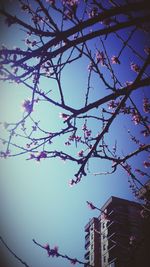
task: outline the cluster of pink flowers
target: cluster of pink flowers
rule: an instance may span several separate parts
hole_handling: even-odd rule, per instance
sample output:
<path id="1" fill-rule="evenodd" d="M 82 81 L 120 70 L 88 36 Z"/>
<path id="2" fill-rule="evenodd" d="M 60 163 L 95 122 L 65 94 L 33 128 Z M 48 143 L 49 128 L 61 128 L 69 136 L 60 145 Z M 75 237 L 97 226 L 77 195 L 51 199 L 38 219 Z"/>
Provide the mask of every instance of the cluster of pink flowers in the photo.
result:
<path id="1" fill-rule="evenodd" d="M 83 132 L 84 130 L 85 137 L 87 137 L 87 138 L 91 136 L 92 132 L 89 128 L 88 130 L 86 123 L 84 123 L 82 127 Z"/>
<path id="2" fill-rule="evenodd" d="M 63 113 L 59 113 L 59 117 L 63 119 L 64 121 L 68 119 L 70 116 L 67 114 Z"/>
<path id="3" fill-rule="evenodd" d="M 9 150 L 5 152 L 1 151 L 0 153 L 0 157 L 5 159 L 9 156 L 10 152 Z"/>
<path id="4" fill-rule="evenodd" d="M 89 18 L 92 18 L 98 15 L 98 8 L 97 7 L 93 7 L 89 12 Z"/>
<path id="5" fill-rule="evenodd" d="M 33 106 L 32 102 L 28 99 L 29 100 L 24 100 L 24 103 L 23 101 L 22 106 L 25 112 L 30 113 L 33 111 Z"/>
<path id="6" fill-rule="evenodd" d="M 38 98 L 37 98 L 32 101 L 29 99 L 24 100 L 22 104 L 22 106 L 25 112 L 30 113 L 33 111 L 33 103 L 38 103 L 40 99 Z"/>
<path id="7" fill-rule="evenodd" d="M 150 166 L 150 161 L 144 161 L 144 163 L 143 163 L 145 168 L 149 168 Z"/>
<path id="8" fill-rule="evenodd" d="M 131 166 L 129 164 L 125 164 L 124 167 L 128 174 L 129 176 L 131 172 Z"/>
<path id="9" fill-rule="evenodd" d="M 118 102 L 116 102 L 113 100 L 109 102 L 108 105 L 108 109 L 113 109 L 117 107 L 118 106 Z"/>
<path id="10" fill-rule="evenodd" d="M 70 179 L 69 182 L 69 186 L 71 187 L 81 181 L 82 175 L 82 173 L 81 173 L 77 175 L 75 175 L 75 179 Z"/>
<path id="11" fill-rule="evenodd" d="M 99 62 L 102 66 L 106 65 L 105 62 L 106 59 L 104 55 L 103 50 L 102 52 L 98 51 L 97 51 L 96 55 L 96 59 L 97 65 Z"/>
<path id="12" fill-rule="evenodd" d="M 73 18 L 75 15 L 76 11 L 79 1 L 77 0 L 62 0 L 63 5 L 65 6 L 65 10 L 64 14 L 66 19 L 73 19 Z"/>
<path id="13" fill-rule="evenodd" d="M 51 66 L 51 63 L 48 61 L 44 62 L 41 66 L 41 68 L 45 73 L 47 77 L 51 76 L 53 74 L 53 70 Z"/>
<path id="14" fill-rule="evenodd" d="M 139 114 L 136 112 L 135 111 L 132 115 L 132 120 L 136 126 L 138 124 L 141 122 L 141 118 Z"/>
<path id="15" fill-rule="evenodd" d="M 137 73 L 139 73 L 141 68 L 140 67 L 140 66 L 134 63 L 132 63 L 130 64 L 131 70 L 132 70 Z"/>
<path id="16" fill-rule="evenodd" d="M 39 160 L 47 158 L 47 153 L 45 151 L 41 151 L 37 156 L 34 154 L 30 154 L 30 158 L 28 159 L 35 159 L 37 161 L 41 161 Z"/>
<path id="17" fill-rule="evenodd" d="M 58 257 L 59 255 L 58 250 L 58 246 L 56 246 L 52 249 L 51 250 L 49 244 L 46 244 L 44 248 L 45 248 L 49 257 L 51 256 L 54 257 L 54 256 Z"/>
<path id="18" fill-rule="evenodd" d="M 143 109 L 145 113 L 150 113 L 150 103 L 148 98 L 146 96 L 143 100 Z"/>
<path id="19" fill-rule="evenodd" d="M 32 41 L 28 38 L 25 39 L 25 44 L 30 47 L 34 47 L 37 43 L 37 41 L 35 40 Z"/>
<path id="20" fill-rule="evenodd" d="M 84 151 L 82 150 L 81 149 L 78 153 L 78 154 L 79 157 L 83 157 L 84 155 Z"/>
<path id="21" fill-rule="evenodd" d="M 97 209 L 96 208 L 93 204 L 92 202 L 86 201 L 89 208 L 93 210 L 93 209 Z"/>
<path id="22" fill-rule="evenodd" d="M 62 0 L 63 5 L 67 5 L 71 7 L 77 6 L 79 2 L 78 0 Z"/>
<path id="23" fill-rule="evenodd" d="M 112 56 L 111 59 L 112 64 L 120 64 L 120 61 L 117 56 Z"/>
<path id="24" fill-rule="evenodd" d="M 75 265 L 78 261 L 75 257 L 74 259 L 70 259 L 71 264 Z"/>
<path id="25" fill-rule="evenodd" d="M 43 248 L 47 251 L 48 257 L 60 257 L 65 258 L 69 260 L 71 264 L 75 265 L 78 261 L 79 262 L 76 258 L 71 258 L 66 255 L 63 255 L 58 252 L 58 246 L 53 246 L 55 247 L 51 249 L 49 244 L 46 244 Z"/>
<path id="26" fill-rule="evenodd" d="M 43 22 L 43 18 L 42 17 L 38 15 L 34 15 L 33 17 L 32 15 L 32 20 L 36 25 L 40 22 Z"/>
<path id="27" fill-rule="evenodd" d="M 77 135 L 77 136 L 73 134 L 74 135 L 69 136 L 67 142 L 66 140 L 65 145 L 70 146 L 72 141 L 80 142 L 81 141 L 81 137 Z"/>
<path id="28" fill-rule="evenodd" d="M 139 173 L 141 176 L 145 176 L 147 174 L 139 169 L 135 169 L 135 172 Z"/>
<path id="29" fill-rule="evenodd" d="M 148 137 L 150 134 L 150 125 L 148 126 L 149 130 L 147 129 L 142 130 L 141 133 L 142 134 L 146 137 Z"/>
<path id="30" fill-rule="evenodd" d="M 93 69 L 93 62 L 90 62 L 87 68 L 89 72 L 90 71 Z"/>
<path id="31" fill-rule="evenodd" d="M 85 136 L 88 137 L 90 137 L 92 132 L 91 130 L 86 130 L 85 132 Z"/>
<path id="32" fill-rule="evenodd" d="M 69 182 L 69 186 L 71 187 L 75 184 L 75 180 L 74 179 L 70 179 Z"/>

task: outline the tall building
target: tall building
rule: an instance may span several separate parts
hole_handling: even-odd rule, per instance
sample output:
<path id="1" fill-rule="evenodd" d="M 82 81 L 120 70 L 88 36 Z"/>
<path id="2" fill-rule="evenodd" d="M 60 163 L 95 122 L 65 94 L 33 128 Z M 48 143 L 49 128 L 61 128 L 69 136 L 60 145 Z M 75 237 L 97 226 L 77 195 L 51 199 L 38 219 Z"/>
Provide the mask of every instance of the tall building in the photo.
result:
<path id="1" fill-rule="evenodd" d="M 85 249 L 86 251 L 85 256 L 85 260 L 87 260 L 88 264 L 93 266 L 96 267 L 100 266 L 100 244 L 99 233 L 99 229 L 100 223 L 99 218 L 96 218 L 94 217 L 86 224 L 85 229 L 86 234 L 85 237 Z"/>
<path id="2" fill-rule="evenodd" d="M 108 200 L 100 209 L 102 212 L 98 218 L 93 218 L 86 224 L 85 229 L 86 234 L 85 239 L 85 247 L 86 251 L 85 256 L 85 260 L 87 260 L 86 266 L 101 267 L 148 267 L 143 250 L 141 251 L 140 247 L 143 237 L 143 223 L 142 218 L 140 215 L 141 209 L 141 205 L 135 202 L 119 198 L 112 196 Z"/>

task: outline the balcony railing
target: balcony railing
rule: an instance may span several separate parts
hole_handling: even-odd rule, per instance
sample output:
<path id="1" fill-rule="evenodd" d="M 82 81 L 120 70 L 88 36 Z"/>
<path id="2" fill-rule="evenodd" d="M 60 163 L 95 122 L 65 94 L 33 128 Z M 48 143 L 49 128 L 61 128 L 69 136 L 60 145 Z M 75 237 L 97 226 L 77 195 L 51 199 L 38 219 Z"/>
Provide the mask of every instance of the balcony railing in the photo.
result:
<path id="1" fill-rule="evenodd" d="M 85 260 L 89 260 L 89 257 L 90 251 L 87 251 L 84 256 Z"/>
<path id="2" fill-rule="evenodd" d="M 90 239 L 89 239 L 85 241 L 85 249 L 87 249 L 89 247 L 90 243 Z"/>

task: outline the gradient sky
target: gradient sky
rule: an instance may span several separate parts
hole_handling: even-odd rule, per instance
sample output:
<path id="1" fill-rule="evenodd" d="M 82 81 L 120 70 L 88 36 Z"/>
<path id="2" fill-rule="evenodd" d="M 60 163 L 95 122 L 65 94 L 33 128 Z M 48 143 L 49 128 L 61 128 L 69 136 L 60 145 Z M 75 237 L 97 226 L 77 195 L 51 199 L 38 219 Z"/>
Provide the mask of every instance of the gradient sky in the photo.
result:
<path id="1" fill-rule="evenodd" d="M 94 216 L 99 216 L 98 212 L 89 210 L 85 201 L 92 201 L 96 206 L 101 207 L 109 197 L 113 195 L 118 197 L 135 200 L 129 188 L 127 180 L 127 174 L 119 168 L 116 174 L 96 176 L 90 174 L 83 178 L 81 182 L 73 187 L 69 187 L 68 181 L 73 178 L 74 173 L 77 171 L 77 166 L 70 162 L 65 162 L 59 159 L 49 159 L 39 162 L 26 160 L 29 156 L 23 155 L 19 157 L 5 159 L 1 159 L 0 164 L 1 173 L 0 176 L 0 232 L 5 241 L 16 254 L 31 267 L 68 267 L 72 266 L 70 262 L 58 258 L 49 258 L 45 251 L 35 245 L 32 241 L 33 237 L 39 243 L 44 244 L 49 243 L 51 247 L 58 245 L 60 253 L 65 254 L 71 257 L 76 257 L 80 260 L 84 260 L 84 227 L 88 220 Z M 24 86 L 15 84 L 1 83 L 0 99 L 1 103 L 0 108 L 0 120 L 2 123 L 7 122 L 14 122 L 22 117 L 21 103 L 31 95 Z M 65 68 L 63 79 L 63 85 L 67 93 L 66 99 L 69 104 L 72 100 L 74 107 L 80 107 L 82 103 L 81 101 L 84 96 L 87 83 L 87 66 L 89 62 L 83 60 Z M 59 116 L 60 109 L 55 109 L 42 102 L 35 110 L 35 119 L 39 118 L 42 126 L 46 129 L 56 129 L 63 124 Z M 126 119 L 122 115 L 121 119 L 122 125 L 117 119 L 112 130 L 110 144 L 113 145 L 116 138 L 119 146 L 124 148 L 125 153 L 131 145 L 127 138 L 127 128 L 134 129 L 133 123 L 126 125 Z M 17 45 L 21 45 L 23 34 L 11 27 L 11 33 L 6 32 L 6 28 L 3 25 L 2 42 L 11 47 Z M 3 263 L 2 267 L 19 267 L 23 266 L 10 254 L 4 246 L 0 243 L 0 257 Z M 125 76 L 128 75 L 129 81 L 135 78 L 136 74 L 129 71 L 129 64 L 136 59 L 127 50 L 127 54 L 124 54 L 123 71 L 120 75 L 122 82 L 126 81 Z M 91 173 L 97 170 L 106 171 L 110 165 L 109 163 L 90 160 Z M 120 43 L 116 43 L 108 38 L 108 50 L 115 54 L 118 50 Z M 143 92 L 134 96 L 138 105 L 142 105 L 142 101 L 143 93 L 149 94 L 146 88 Z M 97 99 L 100 95 L 99 89 L 91 91 L 91 100 Z M 54 83 L 43 81 L 42 86 L 48 86 L 52 91 L 53 96 L 57 97 L 53 91 Z M 55 145 L 61 149 L 67 149 L 64 145 L 64 140 L 59 139 Z M 132 161 L 136 167 L 142 164 L 136 158 Z M 1 135 L 6 135 L 3 125 L 1 125 Z M 93 80 L 94 87 L 99 88 L 96 80 Z M 143 45 L 138 43 L 137 49 L 140 51 Z M 115 70 L 119 72 L 120 66 L 114 66 Z M 91 129 L 95 129 L 96 125 L 91 125 Z M 93 47 L 93 41 L 89 44 Z M 147 39 L 142 41 L 146 44 Z M 77 267 L 81 265 L 76 264 Z"/>

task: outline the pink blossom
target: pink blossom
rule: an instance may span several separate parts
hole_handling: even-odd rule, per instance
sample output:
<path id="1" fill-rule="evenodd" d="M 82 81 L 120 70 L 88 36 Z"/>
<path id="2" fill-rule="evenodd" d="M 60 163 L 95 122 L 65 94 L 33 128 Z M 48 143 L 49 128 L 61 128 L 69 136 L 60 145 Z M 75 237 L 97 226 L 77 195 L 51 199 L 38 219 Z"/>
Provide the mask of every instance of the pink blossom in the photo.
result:
<path id="1" fill-rule="evenodd" d="M 75 258 L 70 260 L 71 264 L 75 265 L 77 263 L 77 259 Z"/>
<path id="2" fill-rule="evenodd" d="M 44 247 L 46 250 L 49 257 L 51 256 L 50 251 L 51 251 L 50 248 L 49 244 L 46 244 Z"/>
<path id="3" fill-rule="evenodd" d="M 55 246 L 54 248 L 50 250 L 50 256 L 54 257 L 54 256 L 58 257 L 59 256 L 58 251 L 58 246 Z"/>
<path id="4" fill-rule="evenodd" d="M 82 127 L 82 130 L 85 131 L 87 130 L 87 126 L 85 122 Z"/>
<path id="5" fill-rule="evenodd" d="M 124 165 L 125 170 L 127 171 L 128 175 L 130 175 L 131 170 L 131 166 L 129 164 L 125 164 L 127 165 Z"/>
<path id="6" fill-rule="evenodd" d="M 135 125 L 139 124 L 141 120 L 141 119 L 138 113 L 134 113 L 132 117 L 132 121 L 134 121 Z"/>
<path id="7" fill-rule="evenodd" d="M 113 100 L 109 102 L 108 105 L 108 109 L 113 109 L 117 107 L 119 103 L 114 101 L 115 100 Z"/>
<path id="8" fill-rule="evenodd" d="M 45 151 L 41 151 L 37 157 L 36 158 L 37 161 L 39 161 L 43 158 L 47 158 L 47 153 Z"/>
<path id="9" fill-rule="evenodd" d="M 70 146 L 71 144 L 68 140 L 67 142 L 66 140 L 65 145 Z"/>
<path id="10" fill-rule="evenodd" d="M 86 201 L 89 208 L 93 210 L 93 209 L 97 209 L 96 208 L 93 204 L 92 202 Z"/>
<path id="11" fill-rule="evenodd" d="M 146 137 L 150 135 L 150 125 L 148 125 L 149 130 L 147 129 L 142 130 L 141 133 L 142 134 Z"/>
<path id="12" fill-rule="evenodd" d="M 120 61 L 117 56 L 112 56 L 111 58 L 112 64 L 120 64 Z"/>
<path id="13" fill-rule="evenodd" d="M 29 100 L 24 100 L 24 103 L 23 101 L 22 106 L 25 112 L 30 113 L 33 111 L 33 106 L 31 101 Z"/>
<path id="14" fill-rule="evenodd" d="M 140 72 L 140 68 L 137 64 L 133 63 L 131 63 L 130 66 L 131 66 L 131 70 L 135 71 L 133 72 L 139 73 Z"/>
<path id="15" fill-rule="evenodd" d="M 36 156 L 32 153 L 31 152 L 29 160 L 32 159 L 36 158 L 34 157 Z"/>
<path id="16" fill-rule="evenodd" d="M 50 250 L 50 247 L 48 243 L 43 247 L 47 250 Z"/>
<path id="17" fill-rule="evenodd" d="M 69 115 L 64 113 L 59 113 L 59 117 L 63 119 L 63 120 L 67 120 L 69 117 Z"/>
<path id="18" fill-rule="evenodd" d="M 94 63 L 90 62 L 87 68 L 89 71 L 93 69 L 93 64 Z"/>
<path id="19" fill-rule="evenodd" d="M 81 141 L 81 137 L 79 136 L 75 136 L 75 140 L 78 142 Z"/>
<path id="20" fill-rule="evenodd" d="M 75 183 L 76 182 L 72 179 L 70 180 L 69 181 L 69 186 L 72 187 Z"/>
<path id="21" fill-rule="evenodd" d="M 139 169 L 135 169 L 135 172 L 139 173 L 141 176 L 145 176 L 147 174 Z"/>
<path id="22" fill-rule="evenodd" d="M 71 7 L 77 6 L 79 1 L 77 0 L 62 0 L 62 3 L 65 5 L 67 5 Z"/>
<path id="23" fill-rule="evenodd" d="M 4 151 L 0 152 L 0 156 L 5 159 L 8 158 L 8 157 L 10 153 L 10 151 L 8 149 L 6 152 L 2 152 Z"/>
<path id="24" fill-rule="evenodd" d="M 85 151 L 81 150 L 78 152 L 78 156 L 81 157 L 83 157 L 83 152 Z"/>
<path id="25" fill-rule="evenodd" d="M 150 162 L 146 161 L 144 161 L 144 167 L 146 168 L 150 167 Z"/>
<path id="26" fill-rule="evenodd" d="M 143 100 L 143 109 L 145 113 L 150 113 L 150 104 L 149 99 L 145 97 Z"/>
<path id="27" fill-rule="evenodd" d="M 87 130 L 86 129 L 85 134 L 87 137 L 91 136 L 92 131 L 91 130 Z"/>
<path id="28" fill-rule="evenodd" d="M 104 55 L 103 50 L 102 52 L 98 51 L 97 50 L 96 57 L 97 63 L 100 63 L 103 67 L 105 65 L 105 61 L 106 59 Z"/>
<path id="29" fill-rule="evenodd" d="M 89 13 L 89 18 L 92 18 L 98 15 L 98 8 L 97 7 L 93 7 L 91 11 Z"/>
<path id="30" fill-rule="evenodd" d="M 70 135 L 72 136 L 69 136 L 68 140 L 71 141 L 73 141 L 75 139 L 75 135 Z"/>

